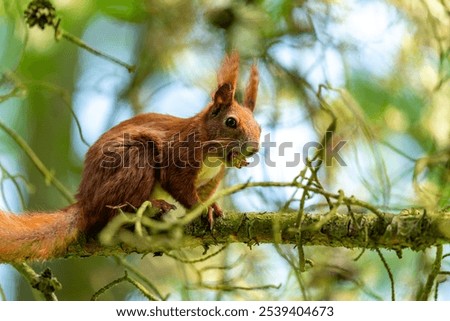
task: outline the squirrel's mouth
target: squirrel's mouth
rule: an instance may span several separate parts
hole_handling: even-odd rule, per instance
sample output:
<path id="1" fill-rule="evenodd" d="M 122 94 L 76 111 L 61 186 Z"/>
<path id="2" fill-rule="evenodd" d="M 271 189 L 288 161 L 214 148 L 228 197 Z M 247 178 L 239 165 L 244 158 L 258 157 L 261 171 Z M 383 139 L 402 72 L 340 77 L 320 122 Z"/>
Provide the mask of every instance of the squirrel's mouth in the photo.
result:
<path id="1" fill-rule="evenodd" d="M 227 165 L 232 167 L 241 168 L 249 165 L 247 158 L 255 154 L 259 149 L 259 144 L 257 143 L 248 142 L 238 147 L 233 148 L 229 150 L 226 156 L 226 161 Z"/>
<path id="2" fill-rule="evenodd" d="M 233 150 L 229 151 L 226 157 L 226 161 L 227 165 L 232 167 L 241 168 L 246 166 L 250 163 L 246 160 L 246 157 L 238 150 Z"/>

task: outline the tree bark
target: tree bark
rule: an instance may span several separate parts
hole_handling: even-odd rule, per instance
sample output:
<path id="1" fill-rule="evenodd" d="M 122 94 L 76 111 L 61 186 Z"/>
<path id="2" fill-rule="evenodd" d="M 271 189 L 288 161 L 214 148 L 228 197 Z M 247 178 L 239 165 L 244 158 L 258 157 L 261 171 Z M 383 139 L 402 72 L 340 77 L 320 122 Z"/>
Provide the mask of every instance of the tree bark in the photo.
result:
<path id="1" fill-rule="evenodd" d="M 450 243 L 450 212 L 446 211 L 438 212 L 428 212 L 423 209 L 405 209 L 397 213 L 391 213 L 383 212 L 382 217 L 367 211 L 349 212 L 345 209 L 341 209 L 332 214 L 328 212 L 306 211 L 302 216 L 300 229 L 295 226 L 299 218 L 297 212 L 281 212 L 243 213 L 229 212 L 225 214 L 224 218 L 216 220 L 213 231 L 209 230 L 207 221 L 199 219 L 183 227 L 183 234 L 167 231 L 155 235 L 139 236 L 130 229 L 121 229 L 121 241 L 111 246 L 105 246 L 96 241 L 77 244 L 70 247 L 63 257 L 81 257 L 95 255 L 107 256 L 134 253 L 162 252 L 182 248 L 193 248 L 199 246 L 207 248 L 212 245 L 216 245 L 232 243 L 244 243 L 250 246 L 266 243 L 287 244 L 306 246 L 315 246 L 319 245 L 331 247 L 360 248 L 376 249 L 381 248 L 399 251 L 403 249 L 418 251 L 437 245 Z"/>

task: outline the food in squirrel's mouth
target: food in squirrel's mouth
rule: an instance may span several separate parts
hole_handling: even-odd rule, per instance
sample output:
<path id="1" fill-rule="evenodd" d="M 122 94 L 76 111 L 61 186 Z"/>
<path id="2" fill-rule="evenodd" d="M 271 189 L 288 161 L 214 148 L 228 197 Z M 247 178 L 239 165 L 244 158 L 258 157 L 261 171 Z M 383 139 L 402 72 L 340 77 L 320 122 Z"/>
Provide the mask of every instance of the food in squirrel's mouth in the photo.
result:
<path id="1" fill-rule="evenodd" d="M 249 163 L 246 159 L 245 155 L 244 155 L 238 150 L 233 150 L 229 152 L 227 156 L 227 163 L 233 167 L 240 168 L 247 166 Z"/>

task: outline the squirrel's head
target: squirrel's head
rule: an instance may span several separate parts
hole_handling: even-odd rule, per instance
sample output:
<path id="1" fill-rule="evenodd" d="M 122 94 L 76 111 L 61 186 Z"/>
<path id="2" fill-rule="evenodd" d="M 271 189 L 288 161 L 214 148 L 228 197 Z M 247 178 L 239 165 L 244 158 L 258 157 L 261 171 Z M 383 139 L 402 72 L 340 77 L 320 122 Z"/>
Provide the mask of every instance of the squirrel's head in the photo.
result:
<path id="1" fill-rule="evenodd" d="M 214 150 L 220 153 L 228 165 L 239 167 L 245 166 L 247 163 L 244 158 L 254 155 L 259 149 L 259 145 L 261 130 L 259 125 L 254 118 L 253 113 L 255 106 L 258 88 L 259 78 L 258 70 L 255 64 L 251 67 L 250 76 L 245 91 L 243 104 L 239 104 L 235 99 L 235 94 L 239 68 L 239 56 L 235 51 L 232 54 L 226 57 L 218 73 L 218 86 L 212 97 L 212 101 L 203 112 L 204 114 L 209 144 L 209 152 L 215 154 Z"/>

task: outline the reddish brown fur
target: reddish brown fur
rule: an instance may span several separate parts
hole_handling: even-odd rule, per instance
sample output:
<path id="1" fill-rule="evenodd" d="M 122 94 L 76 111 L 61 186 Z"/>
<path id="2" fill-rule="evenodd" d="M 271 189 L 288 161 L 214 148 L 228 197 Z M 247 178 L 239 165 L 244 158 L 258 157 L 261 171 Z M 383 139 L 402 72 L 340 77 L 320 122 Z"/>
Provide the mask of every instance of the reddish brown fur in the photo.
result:
<path id="1" fill-rule="evenodd" d="M 252 65 L 250 76 L 247 87 L 246 87 L 244 99 L 244 105 L 253 111 L 255 107 L 259 81 L 259 74 L 256 65 Z"/>
<path id="2" fill-rule="evenodd" d="M 77 202 L 68 208 L 55 213 L 35 213 L 17 216 L 0 212 L 0 261 L 10 261 L 28 259 L 45 259 L 64 252 L 65 248 L 77 238 L 81 233 L 88 237 L 93 237 L 107 224 L 116 213 L 118 206 L 129 212 L 138 207 L 149 198 L 155 183 L 158 182 L 176 200 L 188 209 L 209 198 L 215 191 L 223 176 L 223 165 L 217 175 L 201 186 L 196 186 L 197 177 L 205 160 L 206 156 L 211 155 L 210 147 L 231 142 L 226 148 L 248 142 L 253 143 L 252 154 L 257 151 L 260 133 L 260 129 L 253 117 L 253 112 L 258 83 L 257 67 L 252 67 L 250 80 L 246 90 L 244 106 L 239 105 L 234 99 L 238 74 L 239 58 L 237 52 L 226 57 L 218 75 L 218 88 L 211 103 L 197 115 L 187 119 L 153 113 L 139 115 L 121 123 L 103 134 L 87 153 L 83 175 L 76 198 Z M 225 124 L 229 117 L 236 118 L 237 128 L 231 128 Z M 208 213 L 222 214 L 220 209 L 215 203 Z M 213 153 L 219 153 L 220 148 Z"/>
<path id="3" fill-rule="evenodd" d="M 27 260 L 40 260 L 55 256 L 64 253 L 68 245 L 76 240 L 78 236 L 80 227 L 78 226 L 80 216 L 79 209 L 75 206 L 71 206 L 54 213 L 37 213 L 17 215 L 8 214 L 0 211 L 0 261 L 6 261 L 13 262 Z"/>
<path id="4" fill-rule="evenodd" d="M 233 98 L 236 87 L 239 71 L 239 56 L 237 52 L 233 52 L 230 56 L 225 57 L 224 61 L 221 68 L 218 73 L 217 78 L 218 83 L 219 87 L 224 84 L 230 84 L 232 88 L 233 92 Z"/>

